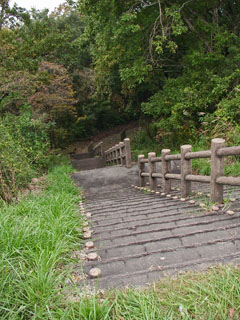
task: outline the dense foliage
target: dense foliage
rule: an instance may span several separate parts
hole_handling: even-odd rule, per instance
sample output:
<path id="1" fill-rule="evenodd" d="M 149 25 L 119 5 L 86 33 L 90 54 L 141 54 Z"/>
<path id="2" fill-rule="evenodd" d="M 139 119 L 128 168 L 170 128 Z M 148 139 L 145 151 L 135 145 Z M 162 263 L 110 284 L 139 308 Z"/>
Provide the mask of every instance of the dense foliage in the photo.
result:
<path id="1" fill-rule="evenodd" d="M 39 11 L 33 10 L 29 12 L 15 5 L 11 8 L 8 0 L 1 0 L 0 5 L 0 129 L 2 138 L 0 144 L 0 200 L 9 201 L 17 198 L 19 190 L 27 186 L 31 179 L 46 170 L 50 162 L 50 148 L 62 147 L 78 133 L 76 129 L 81 115 L 78 111 L 78 98 L 75 88 L 78 84 L 76 80 L 79 72 L 86 73 L 83 69 L 89 65 L 87 50 L 79 49 L 78 39 L 83 28 L 79 12 L 75 10 L 73 6 L 66 4 L 60 7 L 50 15 L 47 10 Z"/>
<path id="2" fill-rule="evenodd" d="M 148 137 L 144 142 L 148 145 L 155 141 L 161 146 L 176 147 L 180 144 L 202 140 L 205 144 L 214 136 L 224 136 L 230 143 L 239 144 L 240 128 L 239 117 L 240 85 L 239 81 L 240 69 L 239 63 L 240 55 L 240 0 L 220 0 L 127 0 L 123 1 L 111 0 L 96 0 L 66 1 L 53 12 L 33 10 L 28 11 L 15 5 L 11 7 L 8 0 L 0 0 L 0 120 L 2 135 L 13 144 L 21 141 L 12 136 L 15 132 L 11 124 L 16 119 L 22 119 L 23 106 L 29 106 L 31 112 L 29 127 L 25 128 L 25 123 L 20 131 L 32 133 L 38 125 L 40 136 L 50 140 L 42 150 L 42 141 L 39 150 L 34 147 L 37 154 L 44 154 L 49 147 L 63 147 L 70 141 L 89 137 L 100 130 L 135 119 L 140 119 L 146 128 Z M 1 175 L 5 177 L 13 174 L 9 171 L 12 164 Z M 29 168 L 26 178 L 32 174 Z M 31 166 L 38 167 L 33 160 Z M 26 147 L 22 144 L 17 150 Z M 2 160 L 1 166 L 7 162 Z M 26 159 L 30 159 L 26 153 Z M 16 123 L 22 124 L 21 120 Z"/>
<path id="3" fill-rule="evenodd" d="M 97 90 L 100 95 L 112 101 L 118 101 L 118 106 L 149 119 L 153 122 L 152 129 L 153 135 L 163 144 L 168 143 L 177 144 L 198 138 L 199 134 L 205 132 L 211 136 L 220 136 L 228 132 L 230 141 L 239 133 L 239 62 L 240 44 L 239 40 L 240 24 L 239 20 L 240 12 L 240 1 L 203 0 L 199 1 L 173 0 L 165 0 L 151 1 L 147 0 L 109 1 L 98 1 L 82 0 L 79 5 L 85 16 L 85 35 L 91 43 L 91 54 L 96 72 Z"/>
<path id="4" fill-rule="evenodd" d="M 40 112 L 45 121 L 51 121 L 56 126 L 51 132 L 52 144 L 61 145 L 66 141 L 86 137 L 101 129 L 133 119 L 140 118 L 152 123 L 152 135 L 164 144 L 166 132 L 169 141 L 178 134 L 178 143 L 188 140 L 191 135 L 195 139 L 202 131 L 212 135 L 219 134 L 225 129 L 231 132 L 238 125 L 239 75 L 239 29 L 240 1 L 203 0 L 199 1 L 187 0 L 133 0 L 121 1 L 95 0 L 67 1 L 51 14 L 46 10 L 29 12 L 16 6 L 10 8 L 7 0 L 2 0 L 0 4 L 1 27 L 0 32 L 0 98 L 1 112 L 17 112 L 18 107 L 27 102 L 32 105 L 38 116 Z"/>
<path id="5" fill-rule="evenodd" d="M 0 131 L 1 135 L 0 150 L 0 202 L 5 201 L 9 202 L 18 196 L 18 191 L 27 186 L 27 185 L 32 178 L 46 170 L 48 166 L 50 158 L 46 155 L 49 149 L 49 138 L 47 132 L 47 125 L 36 119 L 32 119 L 32 114 L 30 106 L 25 106 L 20 112 L 18 116 L 11 114 L 5 115 L 0 121 Z"/>

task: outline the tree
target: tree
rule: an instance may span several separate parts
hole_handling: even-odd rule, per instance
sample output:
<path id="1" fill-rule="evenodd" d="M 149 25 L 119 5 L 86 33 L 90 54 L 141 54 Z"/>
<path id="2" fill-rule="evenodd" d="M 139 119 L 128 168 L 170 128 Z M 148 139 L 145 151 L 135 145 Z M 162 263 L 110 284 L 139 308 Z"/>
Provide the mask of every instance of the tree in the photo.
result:
<path id="1" fill-rule="evenodd" d="M 13 27 L 19 26 L 22 22 L 27 20 L 28 18 L 29 20 L 29 15 L 26 10 L 25 8 L 19 7 L 16 4 L 11 8 L 9 4 L 9 0 L 0 0 L 0 29 L 1 31 L 3 27 L 15 28 Z"/>
<path id="2" fill-rule="evenodd" d="M 77 119 L 77 114 L 75 105 L 76 101 L 74 98 L 74 92 L 72 86 L 72 82 L 70 77 L 67 73 L 67 71 L 63 66 L 53 63 L 43 61 L 40 65 L 36 76 L 36 80 L 38 85 L 35 93 L 29 97 L 28 102 L 33 106 L 35 113 L 45 118 L 45 121 L 55 124 L 55 126 L 51 132 L 52 145 L 55 146 L 59 145 L 71 135 L 71 130 L 69 130 Z"/>

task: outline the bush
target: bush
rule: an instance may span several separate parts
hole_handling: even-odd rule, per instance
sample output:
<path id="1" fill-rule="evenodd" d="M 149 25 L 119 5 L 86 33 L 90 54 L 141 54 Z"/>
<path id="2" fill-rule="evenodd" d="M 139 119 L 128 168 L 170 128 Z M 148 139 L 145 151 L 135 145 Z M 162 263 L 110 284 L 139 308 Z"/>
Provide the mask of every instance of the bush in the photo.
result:
<path id="1" fill-rule="evenodd" d="M 25 106 L 22 110 L 19 116 L 8 114 L 4 117 L 0 119 L 0 132 L 1 136 L 0 147 L 0 199 L 9 202 L 15 197 L 16 197 L 19 190 L 27 185 L 32 177 L 42 173 L 48 166 L 48 157 L 47 152 L 49 148 L 49 141 L 47 131 L 48 127 L 39 120 L 31 119 L 32 115 L 30 107 Z"/>

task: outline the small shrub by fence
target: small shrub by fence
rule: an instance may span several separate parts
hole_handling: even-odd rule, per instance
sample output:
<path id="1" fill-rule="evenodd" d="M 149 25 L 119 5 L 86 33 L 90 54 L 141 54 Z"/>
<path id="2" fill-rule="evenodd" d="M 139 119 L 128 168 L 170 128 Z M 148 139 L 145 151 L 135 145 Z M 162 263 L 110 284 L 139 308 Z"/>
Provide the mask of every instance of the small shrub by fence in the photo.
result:
<path id="1" fill-rule="evenodd" d="M 223 202 L 223 186 L 226 185 L 240 186 L 240 177 L 228 177 L 224 176 L 224 157 L 232 155 L 240 155 L 240 146 L 230 147 L 225 147 L 225 139 L 213 139 L 211 143 L 211 150 L 195 152 L 192 152 L 192 145 L 185 145 L 181 146 L 181 154 L 171 154 L 170 149 L 163 149 L 160 157 L 156 157 L 156 153 L 152 152 L 148 153 L 148 158 L 146 159 L 143 154 L 138 156 L 139 179 L 139 183 L 142 187 L 146 185 L 146 177 L 148 177 L 151 191 L 157 188 L 157 178 L 162 178 L 162 189 L 164 193 L 169 193 L 171 189 L 171 179 L 180 180 L 181 184 L 181 194 L 183 198 L 189 196 L 192 190 L 191 186 L 191 182 L 197 182 L 210 183 L 210 198 L 212 202 Z M 192 174 L 192 160 L 198 158 L 211 158 L 211 176 L 197 175 Z M 171 172 L 171 160 L 180 160 L 181 173 L 179 174 Z M 161 162 L 162 166 L 162 172 L 157 172 L 156 167 L 156 162 Z M 148 173 L 145 169 L 145 164 L 148 164 Z"/>
<path id="2" fill-rule="evenodd" d="M 109 165 L 115 165 L 119 164 L 128 168 L 130 168 L 132 164 L 131 155 L 130 140 L 129 138 L 125 138 L 124 141 L 110 148 L 104 152 L 106 164 Z"/>

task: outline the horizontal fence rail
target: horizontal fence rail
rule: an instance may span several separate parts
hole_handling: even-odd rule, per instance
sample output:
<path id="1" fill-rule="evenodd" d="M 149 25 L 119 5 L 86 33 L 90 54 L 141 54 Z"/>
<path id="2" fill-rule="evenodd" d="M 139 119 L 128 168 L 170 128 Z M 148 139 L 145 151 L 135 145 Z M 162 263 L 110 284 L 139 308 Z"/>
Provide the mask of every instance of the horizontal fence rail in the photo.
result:
<path id="1" fill-rule="evenodd" d="M 122 142 L 121 142 L 110 148 L 104 152 L 106 164 L 109 165 L 120 165 L 125 166 L 129 169 L 132 165 L 131 153 L 130 140 L 131 139 L 127 138 Z"/>
<path id="2" fill-rule="evenodd" d="M 191 186 L 191 182 L 195 182 L 210 183 L 210 197 L 212 202 L 223 202 L 223 185 L 229 185 L 240 186 L 240 177 L 228 177 L 224 176 L 224 157 L 234 155 L 240 155 L 240 147 L 225 147 L 225 140 L 217 138 L 212 140 L 211 145 L 211 150 L 204 151 L 192 152 L 192 145 L 185 145 L 181 146 L 181 154 L 171 154 L 171 149 L 163 149 L 161 153 L 161 157 L 156 157 L 155 152 L 150 152 L 147 159 L 142 155 L 138 155 L 139 185 L 143 188 L 146 184 L 146 177 L 149 181 L 150 189 L 153 190 L 157 188 L 157 178 L 162 178 L 162 189 L 164 193 L 169 193 L 171 190 L 171 179 L 180 180 L 181 184 L 181 194 L 184 198 L 190 195 L 192 190 Z M 197 175 L 192 174 L 192 159 L 198 159 L 201 158 L 209 158 L 211 163 L 211 176 Z M 180 167 L 181 173 L 179 174 L 171 172 L 171 161 L 175 160 L 180 160 Z M 161 172 L 157 172 L 156 167 L 156 163 L 161 163 Z M 148 173 L 146 170 L 146 164 L 148 164 Z"/>

